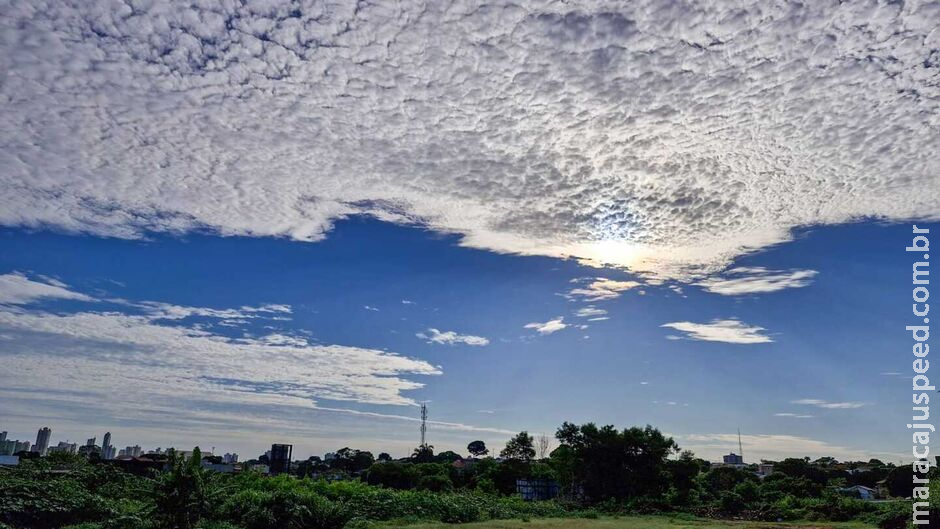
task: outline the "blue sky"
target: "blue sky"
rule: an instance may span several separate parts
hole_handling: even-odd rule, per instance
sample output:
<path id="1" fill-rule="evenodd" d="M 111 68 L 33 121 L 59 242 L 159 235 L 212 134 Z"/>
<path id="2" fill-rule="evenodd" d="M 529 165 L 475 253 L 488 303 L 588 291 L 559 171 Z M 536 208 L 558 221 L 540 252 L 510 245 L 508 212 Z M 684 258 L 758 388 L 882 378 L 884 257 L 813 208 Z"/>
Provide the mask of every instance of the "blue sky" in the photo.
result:
<path id="1" fill-rule="evenodd" d="M 655 425 L 677 437 L 681 445 L 713 458 L 734 448 L 734 432 L 741 427 L 751 456 L 813 455 L 901 457 L 903 440 L 894 432 L 907 416 L 906 378 L 888 374 L 906 372 L 903 342 L 909 291 L 908 225 L 869 222 L 799 231 L 794 241 L 739 259 L 733 266 L 781 271 L 816 271 L 805 284 L 771 292 L 721 295 L 692 284 L 670 281 L 660 284 L 616 270 L 586 267 L 572 260 L 504 255 L 458 246 L 458 238 L 363 218 L 345 220 L 322 242 L 191 234 L 126 240 L 17 229 L 1 231 L 0 273 L 86 296 L 87 300 L 43 296 L 6 307 L 7 317 L 0 325 L 0 354 L 6 356 L 1 389 L 7 409 L 3 428 L 24 439 L 41 425 L 52 425 L 56 439 L 82 439 L 111 430 L 118 444 L 179 445 L 190 442 L 253 455 L 274 441 L 293 441 L 299 453 L 319 453 L 349 445 L 404 455 L 416 442 L 416 402 L 428 401 L 431 412 L 431 442 L 440 449 L 460 449 L 477 437 L 499 446 L 510 431 L 552 432 L 563 421 Z M 148 313 L 143 302 L 161 303 L 160 317 L 172 312 L 167 305 L 222 310 L 281 305 L 270 313 L 149 319 L 130 326 L 202 328 L 215 339 L 280 336 L 262 346 L 267 354 L 292 345 L 284 340 L 297 338 L 304 347 L 334 344 L 371 351 L 389 351 L 426 364 L 398 376 L 417 387 L 403 390 L 398 382 L 378 393 L 351 389 L 376 380 L 340 381 L 350 392 L 335 400 L 335 387 L 317 388 L 299 398 L 283 396 L 294 391 L 251 359 L 230 358 L 232 370 L 205 365 L 190 369 L 201 353 L 181 351 L 182 364 L 160 367 L 164 337 L 141 343 L 112 332 L 105 322 L 92 322 L 72 332 L 53 326 L 40 332 L 17 324 L 16 318 L 97 314 L 116 319 Z M 99 368 L 77 365 L 62 379 L 44 361 L 69 361 L 76 343 L 100 349 L 74 356 L 116 366 L 108 377 L 124 377 L 124 370 L 149 364 L 172 379 L 145 381 L 140 388 L 108 389 L 115 381 L 98 382 Z M 764 344 L 706 341 L 665 325 L 677 322 L 707 323 L 735 319 L 768 339 Z M 640 284 L 593 301 L 570 292 L 590 284 L 585 278 Z M 285 370 L 313 369 L 312 378 L 336 376 L 315 353 L 282 365 Z M 368 359 L 346 377 L 370 375 L 384 359 Z M 567 327 L 546 334 L 526 325 L 558 319 Z M 198 381 L 178 387 L 173 376 Z M 108 338 L 81 334 L 101 328 Z M 146 356 L 127 355 L 125 349 L 140 349 Z M 232 401 L 226 393 L 248 388 Z"/>
<path id="2" fill-rule="evenodd" d="M 433 445 L 457 450 L 478 437 L 497 445 L 518 429 L 551 434 L 563 420 L 657 425 L 702 456 L 715 458 L 737 445 L 737 427 L 744 431 L 745 456 L 903 457 L 908 398 L 905 373 L 910 285 L 909 224 L 940 221 L 938 10 L 934 3 L 754 3 L 590 0 L 420 3 L 271 0 L 265 2 L 60 0 L 49 4 L 0 0 L 0 387 L 2 428 L 23 439 L 47 423 L 57 439 L 82 439 L 111 429 L 116 444 L 193 445 L 255 454 L 274 441 L 293 442 L 300 456 L 350 445 L 404 455 L 417 443 L 416 405 L 430 401 Z"/>

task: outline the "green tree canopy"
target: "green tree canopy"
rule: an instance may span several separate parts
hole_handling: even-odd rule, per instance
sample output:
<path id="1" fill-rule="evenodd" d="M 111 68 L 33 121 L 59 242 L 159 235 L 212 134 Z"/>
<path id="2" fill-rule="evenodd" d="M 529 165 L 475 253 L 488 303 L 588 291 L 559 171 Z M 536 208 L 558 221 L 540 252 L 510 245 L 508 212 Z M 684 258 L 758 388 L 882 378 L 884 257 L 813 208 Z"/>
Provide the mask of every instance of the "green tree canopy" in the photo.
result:
<path id="1" fill-rule="evenodd" d="M 526 431 L 522 431 L 508 441 L 504 449 L 500 452 L 500 456 L 507 459 L 513 459 L 527 462 L 531 460 L 535 457 L 534 440 Z"/>
<path id="2" fill-rule="evenodd" d="M 483 440 L 475 440 L 468 444 L 467 449 L 470 454 L 476 457 L 480 457 L 485 455 L 489 452 Z"/>
<path id="3" fill-rule="evenodd" d="M 623 500 L 646 495 L 660 495 L 668 485 L 667 457 L 679 449 L 672 438 L 665 437 L 660 431 L 648 425 L 644 428 L 635 427 L 619 430 L 610 425 L 599 428 L 592 422 L 580 426 L 565 422 L 555 434 L 561 445 L 552 454 L 560 470 L 560 475 L 574 481 L 568 485 L 581 486 L 588 499 L 597 501 L 609 499 Z"/>

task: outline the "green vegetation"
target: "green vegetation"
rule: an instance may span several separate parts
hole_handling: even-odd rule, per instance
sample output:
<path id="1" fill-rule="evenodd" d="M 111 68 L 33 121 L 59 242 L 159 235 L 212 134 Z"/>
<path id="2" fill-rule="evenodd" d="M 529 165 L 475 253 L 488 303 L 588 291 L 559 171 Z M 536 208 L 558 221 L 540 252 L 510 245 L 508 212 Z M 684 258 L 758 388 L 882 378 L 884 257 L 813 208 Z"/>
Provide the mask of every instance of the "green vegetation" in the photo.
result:
<path id="1" fill-rule="evenodd" d="M 498 520 L 473 523 L 462 526 L 467 529 L 872 529 L 872 525 L 863 522 L 803 523 L 776 523 L 712 520 L 666 516 L 653 516 L 608 517 L 590 518 L 563 518 L 528 520 Z M 394 523 L 378 523 L 367 526 L 373 529 L 380 529 L 396 527 L 405 527 L 409 529 L 449 529 L 453 526 L 441 523 L 417 523 L 404 526 Z"/>
<path id="2" fill-rule="evenodd" d="M 379 527 L 389 524 L 440 522 L 448 524 L 486 522 L 488 527 L 581 527 L 612 528 L 749 527 L 745 521 L 761 521 L 760 527 L 774 527 L 773 522 L 811 521 L 816 528 L 849 521 L 892 529 L 905 527 L 912 511 L 910 501 L 875 503 L 848 496 L 844 486 L 878 481 L 896 495 L 911 494 L 911 468 L 885 465 L 877 461 L 848 465 L 826 458 L 811 462 L 807 459 L 789 459 L 775 463 L 775 473 L 759 479 L 753 471 L 726 466 L 714 468 L 689 452 L 680 452 L 674 441 L 652 427 L 623 429 L 565 423 L 556 435 L 560 445 L 546 457 L 537 460 L 532 437 L 524 432 L 512 438 L 502 453 L 508 458 L 464 460 L 452 452 L 435 454 L 431 446 L 418 447 L 410 459 L 394 461 L 385 453 L 376 459 L 368 452 L 345 448 L 328 462 L 313 457 L 294 466 L 294 474 L 269 477 L 252 470 L 227 475 L 206 470 L 198 448 L 188 460 L 171 453 L 160 470 L 122 471 L 112 463 L 61 456 L 25 460 L 16 468 L 0 470 L 0 529 L 327 529 Z M 518 478 L 560 488 L 562 495 L 552 501 L 523 501 L 515 491 Z M 933 476 L 934 501 L 940 497 L 940 476 Z M 865 465 L 866 472 L 847 472 L 847 466 Z M 473 442 L 475 452 L 486 454 L 483 442 Z M 666 514 L 655 518 L 638 517 L 650 514 Z"/>

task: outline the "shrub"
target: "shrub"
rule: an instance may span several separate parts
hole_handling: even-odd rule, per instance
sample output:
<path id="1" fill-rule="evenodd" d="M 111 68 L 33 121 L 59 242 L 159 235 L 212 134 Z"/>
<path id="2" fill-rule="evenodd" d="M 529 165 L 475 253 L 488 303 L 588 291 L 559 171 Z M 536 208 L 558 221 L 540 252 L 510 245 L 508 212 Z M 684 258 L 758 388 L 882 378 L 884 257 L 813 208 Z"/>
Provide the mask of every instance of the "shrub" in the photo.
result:
<path id="1" fill-rule="evenodd" d="M 730 514 L 737 514 L 744 510 L 747 506 L 740 494 L 733 491 L 724 491 L 720 493 L 719 504 L 720 511 Z"/>
<path id="2" fill-rule="evenodd" d="M 295 490 L 288 491 L 284 490 L 269 491 L 247 490 L 236 493 L 223 506 L 223 517 L 248 529 L 341 529 L 351 517 L 347 508 L 343 505 L 328 500 L 314 493 Z"/>

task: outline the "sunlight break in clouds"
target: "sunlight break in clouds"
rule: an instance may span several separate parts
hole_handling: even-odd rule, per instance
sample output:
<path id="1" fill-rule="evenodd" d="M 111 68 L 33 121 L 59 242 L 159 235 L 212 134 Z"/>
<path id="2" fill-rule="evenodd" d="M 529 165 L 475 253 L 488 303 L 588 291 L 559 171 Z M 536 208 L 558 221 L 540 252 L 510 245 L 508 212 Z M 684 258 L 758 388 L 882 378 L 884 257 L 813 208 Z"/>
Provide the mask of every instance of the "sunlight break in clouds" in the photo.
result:
<path id="1" fill-rule="evenodd" d="M 747 325 L 738 320 L 731 319 L 721 320 L 716 319 L 709 323 L 679 322 L 674 322 L 661 325 L 661 327 L 670 328 L 686 333 L 686 338 L 695 340 L 721 342 L 737 344 L 747 344 L 768 343 L 774 341 L 769 337 L 760 333 L 766 329 L 760 327 Z"/>
<path id="2" fill-rule="evenodd" d="M 539 334 L 546 335 L 554 333 L 569 327 L 569 325 L 563 322 L 564 318 L 562 316 L 545 322 L 533 322 L 525 325 L 524 328 L 531 329 L 535 329 Z"/>
<path id="3" fill-rule="evenodd" d="M 774 292 L 790 288 L 801 288 L 809 285 L 818 272 L 814 270 L 799 270 L 779 271 L 771 270 L 761 267 L 737 267 L 727 271 L 720 277 L 711 277 L 696 283 L 709 292 L 731 296 Z"/>
<path id="4" fill-rule="evenodd" d="M 440 331 L 434 328 L 428 328 L 427 333 L 417 333 L 416 337 L 426 340 L 429 343 L 433 343 L 451 345 L 460 344 L 460 343 L 473 346 L 484 346 L 489 344 L 489 340 L 485 337 L 470 335 L 462 335 L 452 331 Z"/>
<path id="5" fill-rule="evenodd" d="M 121 237 L 140 237 L 148 230 L 175 233 L 208 228 L 224 235 L 281 236 L 312 242 L 324 238 L 336 220 L 359 213 L 461 235 L 464 245 L 501 252 L 580 258 L 592 264 L 608 263 L 659 276 L 689 279 L 718 272 L 742 254 L 788 240 L 793 227 L 841 223 L 865 217 L 940 219 L 940 181 L 935 150 L 938 109 L 937 4 L 914 2 L 883 4 L 821 2 L 766 4 L 625 2 L 613 10 L 607 1 L 415 4 L 322 2 L 303 6 L 284 0 L 256 3 L 206 1 L 191 6 L 163 0 L 136 5 L 99 0 L 0 0 L 0 70 L 0 224 L 61 229 Z"/>

